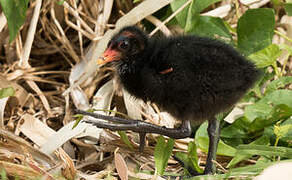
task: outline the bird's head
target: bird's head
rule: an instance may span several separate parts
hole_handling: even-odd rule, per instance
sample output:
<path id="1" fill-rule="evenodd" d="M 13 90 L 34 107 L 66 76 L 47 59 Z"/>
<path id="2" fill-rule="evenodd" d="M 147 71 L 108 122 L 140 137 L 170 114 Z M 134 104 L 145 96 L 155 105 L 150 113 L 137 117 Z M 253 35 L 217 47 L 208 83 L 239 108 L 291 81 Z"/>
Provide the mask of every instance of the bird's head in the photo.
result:
<path id="1" fill-rule="evenodd" d="M 116 62 L 123 61 L 127 62 L 135 59 L 145 48 L 147 44 L 147 37 L 144 33 L 144 32 L 134 26 L 129 26 L 122 29 L 114 36 L 112 38 L 109 42 L 105 51 L 102 56 L 98 58 L 98 64 L 101 65 L 110 62 Z"/>

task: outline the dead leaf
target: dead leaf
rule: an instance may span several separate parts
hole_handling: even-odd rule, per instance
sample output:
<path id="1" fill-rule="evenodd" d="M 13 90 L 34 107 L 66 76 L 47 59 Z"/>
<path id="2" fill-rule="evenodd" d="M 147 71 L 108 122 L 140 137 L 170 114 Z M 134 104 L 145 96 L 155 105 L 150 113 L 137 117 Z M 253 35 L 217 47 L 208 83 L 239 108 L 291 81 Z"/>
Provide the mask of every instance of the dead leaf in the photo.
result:
<path id="1" fill-rule="evenodd" d="M 119 176 L 121 179 L 122 180 L 128 180 L 128 170 L 127 165 L 124 159 L 121 154 L 117 152 L 118 148 L 115 152 L 114 156 L 115 166 Z"/>

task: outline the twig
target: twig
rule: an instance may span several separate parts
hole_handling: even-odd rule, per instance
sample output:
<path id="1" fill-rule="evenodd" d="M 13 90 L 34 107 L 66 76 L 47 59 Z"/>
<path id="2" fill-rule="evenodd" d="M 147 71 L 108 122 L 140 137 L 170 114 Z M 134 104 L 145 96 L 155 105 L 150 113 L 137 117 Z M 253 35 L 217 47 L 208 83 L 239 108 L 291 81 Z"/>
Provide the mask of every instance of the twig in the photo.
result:
<path id="1" fill-rule="evenodd" d="M 279 31 L 278 30 L 274 30 L 274 32 L 288 41 L 292 43 L 292 39 L 287 36 Z"/>
<path id="2" fill-rule="evenodd" d="M 65 0 L 63 4 L 63 5 L 69 13 L 75 17 L 77 21 L 79 21 L 82 26 L 90 33 L 94 34 L 94 31 L 84 22 L 82 18 L 81 19 L 78 13 L 76 9 L 76 12 Z"/>
<path id="3" fill-rule="evenodd" d="M 192 2 L 192 0 L 188 0 L 186 3 L 179 8 L 170 16 L 165 20 L 157 27 L 150 33 L 150 37 L 151 36 L 157 32 L 162 26 L 163 25 L 164 25 L 168 22 L 180 12 L 187 6 Z"/>
<path id="4" fill-rule="evenodd" d="M 220 167 L 223 172 L 226 173 L 228 172 L 221 164 L 214 160 L 211 161 L 215 164 L 219 167 Z"/>
<path id="5" fill-rule="evenodd" d="M 3 11 L 0 15 L 0 32 L 1 32 L 3 28 L 4 28 L 7 23 L 7 21 L 6 16 L 5 18 Z"/>
<path id="6" fill-rule="evenodd" d="M 159 19 L 152 15 L 148 16 L 145 18 L 157 27 L 161 25 L 161 26 L 160 28 L 163 33 L 167 36 L 173 35 L 172 34 L 165 24 L 162 23 Z"/>
<path id="7" fill-rule="evenodd" d="M 71 45 L 69 40 L 68 39 L 62 27 L 57 19 L 56 19 L 54 7 L 53 9 L 52 7 L 50 11 L 53 21 L 57 27 L 58 31 L 61 33 L 61 37 L 59 37 L 64 43 L 65 46 L 70 53 L 72 58 L 76 61 L 74 62 L 79 62 L 80 60 L 78 56 L 74 50 L 74 49 Z M 57 34 L 56 36 L 58 37 Z"/>
<path id="8" fill-rule="evenodd" d="M 39 16 L 42 3 L 42 0 L 36 0 L 36 4 L 33 15 L 31 21 L 28 31 L 28 32 L 25 44 L 20 58 L 19 65 L 21 67 L 25 68 L 29 68 L 30 66 L 28 62 L 30 53 L 31 51 L 32 44 L 33 42 Z"/>
<path id="9" fill-rule="evenodd" d="M 79 45 L 80 50 L 81 54 L 81 57 L 84 57 L 83 44 L 83 40 L 81 32 L 78 31 Z M 76 1 L 73 1 L 73 5 L 75 9 L 76 14 L 77 12 L 77 14 L 79 18 L 79 14 L 78 13 Z M 76 22 L 77 22 L 77 26 L 81 29 L 81 25 L 80 20 L 77 19 Z"/>
<path id="10" fill-rule="evenodd" d="M 41 100 L 43 104 L 45 109 L 47 110 L 49 118 L 52 114 L 51 109 L 49 104 L 48 101 L 43 93 L 39 88 L 35 82 L 30 80 L 27 80 L 26 83 L 37 93 Z"/>

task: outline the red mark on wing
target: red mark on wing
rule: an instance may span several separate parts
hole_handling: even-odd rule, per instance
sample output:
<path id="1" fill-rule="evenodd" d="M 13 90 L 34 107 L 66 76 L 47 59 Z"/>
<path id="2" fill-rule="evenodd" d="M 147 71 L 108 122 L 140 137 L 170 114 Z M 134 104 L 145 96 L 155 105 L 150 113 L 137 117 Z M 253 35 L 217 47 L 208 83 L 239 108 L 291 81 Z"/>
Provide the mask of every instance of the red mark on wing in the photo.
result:
<path id="1" fill-rule="evenodd" d="M 173 68 L 170 68 L 162 71 L 160 71 L 160 74 L 165 74 L 169 73 L 173 71 Z"/>

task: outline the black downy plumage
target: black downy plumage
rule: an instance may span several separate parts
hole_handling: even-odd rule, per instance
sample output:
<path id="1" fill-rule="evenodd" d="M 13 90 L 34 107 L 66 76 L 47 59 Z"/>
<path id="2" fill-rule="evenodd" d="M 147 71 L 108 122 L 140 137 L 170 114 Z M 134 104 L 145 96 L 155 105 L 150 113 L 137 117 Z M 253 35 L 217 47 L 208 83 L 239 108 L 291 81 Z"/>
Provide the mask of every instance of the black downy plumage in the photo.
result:
<path id="1" fill-rule="evenodd" d="M 206 167 L 204 173 L 209 174 L 214 173 L 214 166 L 211 160 L 215 160 L 218 141 L 219 141 L 219 122 L 215 119 L 215 115 L 230 108 L 243 96 L 256 80 L 259 75 L 259 72 L 252 63 L 247 60 L 232 47 L 220 41 L 212 39 L 190 35 L 185 35 L 173 37 L 148 38 L 146 34 L 138 28 L 134 26 L 129 26 L 120 30 L 110 41 L 107 48 L 99 62 L 101 64 L 109 62 L 113 63 L 116 69 L 116 73 L 123 87 L 134 97 L 153 102 L 176 118 L 182 121 L 181 127 L 177 129 L 166 128 L 157 126 L 137 120 L 132 121 L 128 120 L 117 120 L 107 119 L 113 121 L 121 123 L 119 124 L 106 124 L 98 122 L 90 122 L 99 127 L 114 130 L 132 130 L 140 133 L 141 146 L 143 149 L 145 133 L 155 133 L 160 134 L 174 138 L 184 138 L 190 136 L 191 132 L 191 124 L 198 125 L 207 120 L 209 121 L 208 130 L 210 139 L 208 156 Z"/>

